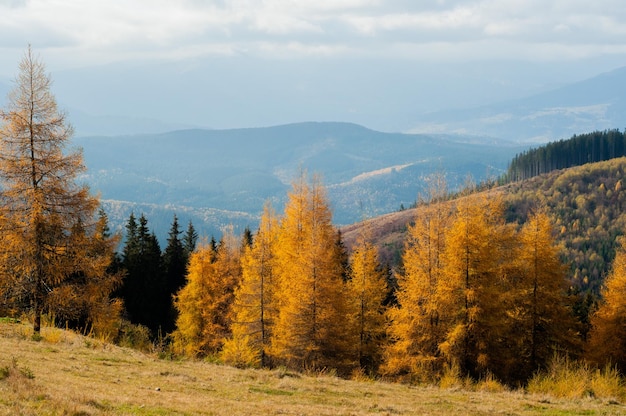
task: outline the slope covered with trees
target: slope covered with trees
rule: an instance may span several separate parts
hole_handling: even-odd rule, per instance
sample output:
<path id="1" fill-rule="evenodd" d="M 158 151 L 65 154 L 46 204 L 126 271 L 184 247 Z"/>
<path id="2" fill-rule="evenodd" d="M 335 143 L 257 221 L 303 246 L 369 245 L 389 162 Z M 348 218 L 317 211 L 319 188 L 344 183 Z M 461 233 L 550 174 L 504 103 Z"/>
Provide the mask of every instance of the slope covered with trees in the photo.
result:
<path id="1" fill-rule="evenodd" d="M 488 191 L 502 194 L 505 206 L 505 217 L 508 222 L 524 223 L 533 209 L 543 207 L 556 228 L 556 239 L 561 260 L 569 269 L 567 273 L 570 285 L 584 292 L 598 294 L 604 278 L 608 273 L 615 254 L 616 238 L 626 232 L 626 193 L 623 188 L 626 171 L 626 158 L 617 158 L 611 160 L 555 171 L 525 180 L 508 184 Z M 355 242 L 361 227 L 367 225 L 383 259 L 392 267 L 398 267 L 408 227 L 418 218 L 426 214 L 426 205 L 421 205 L 416 208 L 392 213 L 363 222 L 342 228 L 342 235 L 347 246 L 351 247 Z"/>
<path id="2" fill-rule="evenodd" d="M 571 285 L 583 291 L 598 294 L 615 255 L 616 237 L 626 232 L 626 193 L 623 189 L 626 167 L 626 157 L 553 172 L 524 181 L 511 184 L 502 188 L 507 204 L 507 218 L 511 221 L 524 222 L 532 207 L 544 206 L 557 229 L 562 261 L 569 267 L 568 275 Z"/>

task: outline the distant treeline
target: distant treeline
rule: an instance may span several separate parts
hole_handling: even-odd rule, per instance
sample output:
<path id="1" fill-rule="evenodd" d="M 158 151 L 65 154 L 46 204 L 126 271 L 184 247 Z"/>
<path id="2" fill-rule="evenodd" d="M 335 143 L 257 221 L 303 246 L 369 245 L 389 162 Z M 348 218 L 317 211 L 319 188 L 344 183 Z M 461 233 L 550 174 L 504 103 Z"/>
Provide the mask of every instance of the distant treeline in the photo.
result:
<path id="1" fill-rule="evenodd" d="M 578 166 L 588 163 L 598 162 L 608 160 L 626 155 L 625 134 L 618 129 L 613 130 L 597 131 L 588 134 L 576 135 L 569 139 L 553 142 L 537 148 L 528 150 L 515 156 L 509 166 L 507 173 L 501 178 L 501 182 L 506 183 L 526 179 L 555 170 Z"/>

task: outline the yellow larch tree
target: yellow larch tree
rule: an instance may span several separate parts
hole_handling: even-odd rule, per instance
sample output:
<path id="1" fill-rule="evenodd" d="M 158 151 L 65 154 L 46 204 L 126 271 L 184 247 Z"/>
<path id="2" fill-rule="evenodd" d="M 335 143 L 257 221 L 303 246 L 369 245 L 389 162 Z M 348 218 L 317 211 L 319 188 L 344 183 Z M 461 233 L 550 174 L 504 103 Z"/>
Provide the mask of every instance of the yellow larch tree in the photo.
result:
<path id="1" fill-rule="evenodd" d="M 84 274 L 89 281 L 93 276 L 92 259 L 85 258 L 91 254 L 75 246 L 93 235 L 98 199 L 90 195 L 88 187 L 77 183 L 77 178 L 85 169 L 80 151 L 64 153 L 72 135 L 72 128 L 63 112 L 59 111 L 50 89 L 51 81 L 45 70 L 45 66 L 33 53 L 30 46 L 19 65 L 19 70 L 14 89 L 10 92 L 6 109 L 0 112 L 1 125 L 0 130 L 0 207 L 2 247 L 0 251 L 0 274 L 3 288 L 10 288 L 11 298 L 17 302 L 19 309 L 29 308 L 32 312 L 34 333 L 40 332 L 42 314 L 46 309 L 54 313 L 50 295 L 75 275 Z M 103 253 L 101 261 L 111 261 L 110 253 Z M 97 267 L 99 277 L 106 278 L 102 273 L 104 267 Z"/>
<path id="2" fill-rule="evenodd" d="M 229 228 L 225 233 L 215 250 L 209 243 L 204 243 L 191 255 L 188 269 L 187 282 L 175 297 L 174 304 L 178 312 L 176 324 L 177 329 L 173 332 L 174 350 L 178 353 L 182 353 L 189 356 L 206 356 L 219 353 L 225 340 L 229 338 L 231 334 L 232 306 L 235 288 L 241 278 L 240 255 L 241 251 L 237 240 Z"/>
<path id="3" fill-rule="evenodd" d="M 222 352 L 222 358 L 226 363 L 238 366 L 270 366 L 268 354 L 273 325 L 276 319 L 277 307 L 274 294 L 276 283 L 276 278 L 274 270 L 275 255 L 278 227 L 278 220 L 270 204 L 267 203 L 260 221 L 259 229 L 251 247 L 246 246 L 241 260 L 242 272 L 241 282 L 235 291 L 233 305 L 232 337 L 225 342 Z"/>
<path id="4" fill-rule="evenodd" d="M 433 381 L 440 375 L 443 369 L 444 360 L 438 345 L 443 342 L 451 323 L 450 311 L 452 307 L 450 296 L 442 296 L 441 290 L 445 258 L 446 236 L 452 221 L 451 204 L 442 202 L 446 192 L 445 184 L 440 177 L 438 181 L 432 183 L 429 198 L 430 203 L 421 205 L 414 223 L 409 227 L 404 252 L 402 257 L 403 271 L 398 277 L 398 288 L 396 294 L 398 305 L 389 310 L 390 325 L 388 330 L 390 342 L 385 351 L 385 361 L 383 372 L 390 375 L 403 376 L 422 381 Z"/>
<path id="5" fill-rule="evenodd" d="M 508 297 L 510 286 L 507 269 L 510 265 L 511 258 L 514 248 L 512 228 L 504 223 L 502 198 L 498 195 L 483 194 L 464 196 L 458 200 L 455 217 L 447 236 L 446 243 L 444 268 L 439 287 L 441 299 L 446 303 L 451 325 L 444 340 L 438 347 L 451 366 L 457 367 L 462 375 L 478 378 L 490 372 L 496 374 L 500 366 L 500 361 L 508 359 L 508 354 L 506 334 L 511 329 L 506 307 L 510 304 Z"/>
<path id="6" fill-rule="evenodd" d="M 388 294 L 388 287 L 386 277 L 378 259 L 378 250 L 368 239 L 369 233 L 365 231 L 360 235 L 349 261 L 349 279 L 347 285 L 347 298 L 349 302 L 350 322 L 351 330 L 349 334 L 353 334 L 357 362 L 362 369 L 370 373 L 375 373 L 380 364 L 385 338 L 386 325 L 384 301 Z"/>
<path id="7" fill-rule="evenodd" d="M 571 309 L 568 305 L 566 271 L 559 258 L 559 249 L 555 243 L 552 222 L 544 211 L 540 210 L 531 214 L 518 234 L 519 250 L 513 261 L 517 263 L 516 269 L 518 274 L 514 280 L 515 301 L 508 310 L 514 319 L 514 336 L 516 347 L 512 347 L 515 352 L 516 361 L 511 367 L 507 378 L 513 381 L 525 381 L 537 371 L 545 369 L 557 350 L 563 354 L 576 352 L 576 339 L 578 338 Z"/>
<path id="8" fill-rule="evenodd" d="M 279 287 L 276 293 L 279 311 L 272 335 L 272 355 L 276 361 L 291 367 L 303 369 L 337 368 L 346 365 L 347 341 L 345 335 L 346 310 L 342 272 L 341 254 L 337 243 L 337 231 L 332 224 L 332 218 L 323 187 L 317 180 L 310 186 L 307 182 L 306 174 L 302 174 L 289 194 L 279 232 L 276 253 L 276 269 Z"/>
<path id="9" fill-rule="evenodd" d="M 621 236 L 610 273 L 607 277 L 601 293 L 601 301 L 598 308 L 591 317 L 591 323 L 592 327 L 586 352 L 586 356 L 592 361 L 601 366 L 608 365 L 616 366 L 623 375 L 626 370 L 626 239 Z"/>

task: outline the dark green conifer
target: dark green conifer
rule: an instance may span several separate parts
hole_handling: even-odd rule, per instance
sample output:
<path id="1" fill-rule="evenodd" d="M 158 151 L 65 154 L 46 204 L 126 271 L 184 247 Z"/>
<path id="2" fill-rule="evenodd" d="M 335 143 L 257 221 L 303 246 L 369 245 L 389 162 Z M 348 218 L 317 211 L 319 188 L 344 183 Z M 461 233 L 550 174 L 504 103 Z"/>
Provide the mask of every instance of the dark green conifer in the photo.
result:
<path id="1" fill-rule="evenodd" d="M 166 247 L 163 253 L 162 263 L 165 280 L 166 290 L 163 294 L 163 308 L 167 309 L 168 313 L 162 325 L 162 332 L 169 333 L 175 329 L 176 313 L 173 303 L 173 296 L 184 286 L 186 277 L 188 255 L 183 242 L 179 237 L 181 233 L 179 229 L 178 217 L 174 215 L 173 221 L 170 229 Z"/>
<path id="2" fill-rule="evenodd" d="M 132 323 L 144 325 L 152 331 L 153 335 L 158 335 L 168 314 L 163 304 L 166 291 L 165 283 L 161 269 L 161 250 L 157 239 L 154 233 L 149 231 L 147 218 L 142 214 L 138 223 L 132 213 L 126 227 L 127 232 L 126 241 L 122 257 L 122 266 L 126 273 L 121 293 L 125 304 L 128 317 Z"/>
<path id="3" fill-rule="evenodd" d="M 198 238 L 198 234 L 195 229 L 191 220 L 190 219 L 187 230 L 183 237 L 182 242 L 187 258 L 193 253 L 196 247 L 197 242 Z"/>

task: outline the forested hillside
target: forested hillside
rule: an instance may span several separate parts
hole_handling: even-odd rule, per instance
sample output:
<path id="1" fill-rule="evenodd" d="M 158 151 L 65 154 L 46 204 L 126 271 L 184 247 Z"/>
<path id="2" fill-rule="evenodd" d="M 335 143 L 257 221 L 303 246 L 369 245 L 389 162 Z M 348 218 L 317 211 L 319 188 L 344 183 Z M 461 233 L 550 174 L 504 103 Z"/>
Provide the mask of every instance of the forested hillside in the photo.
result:
<path id="1" fill-rule="evenodd" d="M 597 300 L 604 280 L 611 267 L 617 245 L 617 237 L 626 232 L 626 193 L 623 189 L 626 166 L 626 158 L 622 157 L 602 162 L 588 164 L 563 170 L 557 170 L 522 181 L 509 184 L 489 191 L 502 194 L 506 205 L 506 215 L 507 221 L 521 224 L 525 222 L 530 212 L 541 207 L 546 209 L 556 229 L 556 240 L 560 249 L 560 258 L 567 268 L 567 275 L 571 293 L 577 295 L 577 313 L 585 326 L 583 332 L 587 331 L 589 310 Z M 404 245 L 408 225 L 422 216 L 423 206 L 390 214 L 373 219 L 367 222 L 382 258 L 392 268 L 401 268 L 401 255 Z M 362 226 L 355 224 L 342 229 L 345 243 L 350 248 Z"/>
<path id="2" fill-rule="evenodd" d="M 545 205 L 552 217 L 558 233 L 557 237 L 561 246 L 563 261 L 569 266 L 571 283 L 584 290 L 589 290 L 597 294 L 615 255 L 616 237 L 626 232 L 626 193 L 623 189 L 626 158 L 615 159 L 557 171 L 528 180 L 507 185 L 502 189 L 508 204 L 508 219 L 514 221 L 523 221 L 531 207 Z"/>
<path id="3" fill-rule="evenodd" d="M 561 249 L 561 258 L 570 270 L 569 275 L 572 284 L 584 291 L 598 292 L 615 253 L 616 237 L 626 232 L 626 194 L 623 190 L 626 159 L 622 157 L 602 162 L 594 163 L 563 170 L 557 170 L 522 181 L 509 184 L 489 191 L 502 193 L 507 206 L 506 215 L 508 221 L 522 223 L 532 209 L 545 206 L 557 229 L 557 240 Z M 393 213 L 366 221 L 371 228 L 383 258 L 397 268 L 407 226 L 422 214 L 422 206 L 417 208 Z M 351 246 L 361 225 L 355 224 L 342 229 L 346 245 Z"/>

